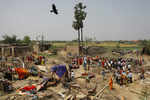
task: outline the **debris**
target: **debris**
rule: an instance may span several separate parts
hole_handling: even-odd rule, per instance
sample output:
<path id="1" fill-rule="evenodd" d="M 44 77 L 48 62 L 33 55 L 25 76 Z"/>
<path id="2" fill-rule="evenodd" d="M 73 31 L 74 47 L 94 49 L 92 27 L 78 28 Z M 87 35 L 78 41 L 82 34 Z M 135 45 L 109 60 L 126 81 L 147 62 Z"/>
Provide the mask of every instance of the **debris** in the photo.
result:
<path id="1" fill-rule="evenodd" d="M 98 91 L 96 95 L 93 97 L 96 98 L 109 86 L 110 85 L 105 85 L 102 89 Z"/>
<path id="2" fill-rule="evenodd" d="M 150 75 L 150 72 L 146 71 L 148 72 L 145 73 Z"/>
<path id="3" fill-rule="evenodd" d="M 69 99 L 73 96 L 71 95 L 70 95 L 64 98 L 66 99 L 63 100 L 71 100 Z"/>
<path id="4" fill-rule="evenodd" d="M 40 71 L 45 72 L 47 72 L 46 66 L 37 65 L 37 67 L 38 67 Z"/>

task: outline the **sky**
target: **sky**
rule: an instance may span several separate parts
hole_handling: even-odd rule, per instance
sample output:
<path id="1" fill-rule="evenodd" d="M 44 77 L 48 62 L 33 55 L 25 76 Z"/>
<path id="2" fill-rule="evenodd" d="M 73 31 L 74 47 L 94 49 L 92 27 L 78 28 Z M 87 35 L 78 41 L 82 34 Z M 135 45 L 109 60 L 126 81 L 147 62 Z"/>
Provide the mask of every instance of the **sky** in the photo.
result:
<path id="1" fill-rule="evenodd" d="M 33 39 L 41 39 L 41 35 L 43 34 L 45 40 L 72 40 L 77 38 L 77 33 L 72 27 L 72 23 L 74 19 L 74 6 L 79 2 L 83 2 L 87 6 L 86 10 L 87 14 L 86 20 L 84 22 L 84 27 L 83 31 L 84 33 L 84 37 L 96 38 L 96 40 L 131 40 L 146 39 L 150 39 L 150 0 L 0 0 L 0 40 L 4 34 L 11 35 L 15 34 L 17 37 L 22 39 L 25 35 L 29 35 Z M 59 14 L 57 15 L 50 13 L 51 6 L 54 2 L 58 10 Z"/>

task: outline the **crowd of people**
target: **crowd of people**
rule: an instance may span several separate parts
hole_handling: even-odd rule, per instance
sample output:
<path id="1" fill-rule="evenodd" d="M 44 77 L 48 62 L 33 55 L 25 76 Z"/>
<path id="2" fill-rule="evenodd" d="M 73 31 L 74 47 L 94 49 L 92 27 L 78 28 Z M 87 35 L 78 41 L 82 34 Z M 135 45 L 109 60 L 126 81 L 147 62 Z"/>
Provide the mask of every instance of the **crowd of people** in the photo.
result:
<path id="1" fill-rule="evenodd" d="M 106 73 L 108 72 L 112 73 L 113 79 L 112 77 L 109 83 L 110 85 L 110 89 L 112 89 L 113 80 L 114 78 L 115 82 L 121 86 L 128 84 L 133 82 L 133 73 L 134 69 L 138 67 L 143 65 L 144 61 L 142 57 L 136 58 L 132 58 L 114 57 L 107 57 L 93 56 L 95 57 L 88 56 L 84 56 L 82 57 L 78 57 L 72 58 L 71 64 L 69 66 L 70 77 L 72 81 L 75 79 L 75 74 L 73 70 L 74 69 L 76 69 L 80 67 L 80 65 L 83 65 L 84 70 L 91 70 L 92 67 L 96 67 L 100 69 L 102 69 L 101 72 L 98 73 L 101 74 L 103 80 L 107 79 L 106 78 Z M 8 68 L 8 69 L 5 73 L 5 78 L 9 80 L 12 80 L 12 73 L 16 72 L 17 73 L 19 77 L 18 78 L 22 80 L 23 79 L 34 71 L 23 69 L 25 68 L 13 68 L 14 70 L 10 69 L 13 67 Z M 35 56 L 31 55 L 22 58 L 23 62 L 30 62 L 28 63 L 34 62 L 34 64 L 44 65 L 46 61 L 46 58 L 43 56 Z M 140 78 L 143 79 L 144 79 L 144 70 L 141 70 Z"/>
<path id="2" fill-rule="evenodd" d="M 102 68 L 101 74 L 103 78 L 104 81 L 106 72 L 105 70 L 109 70 L 107 71 L 112 72 L 114 78 L 117 84 L 121 85 L 120 86 L 130 83 L 134 82 L 133 81 L 133 69 L 140 68 L 139 66 L 142 66 L 144 62 L 144 59 L 142 57 L 136 58 L 130 58 L 116 57 L 118 58 L 110 57 L 101 57 L 97 56 L 93 57 L 87 56 L 83 56 L 85 57 L 76 57 L 72 59 L 72 64 L 73 66 L 77 66 L 78 64 L 78 66 L 83 65 L 84 69 L 86 70 L 90 70 L 91 67 L 96 66 L 100 68 Z M 144 79 L 144 73 L 141 69 L 141 79 Z"/>
<path id="3" fill-rule="evenodd" d="M 46 61 L 46 58 L 43 56 L 37 56 L 32 55 L 28 56 L 24 58 L 22 58 L 29 62 L 33 62 L 37 65 L 41 65 L 39 64 L 44 65 L 45 65 Z"/>

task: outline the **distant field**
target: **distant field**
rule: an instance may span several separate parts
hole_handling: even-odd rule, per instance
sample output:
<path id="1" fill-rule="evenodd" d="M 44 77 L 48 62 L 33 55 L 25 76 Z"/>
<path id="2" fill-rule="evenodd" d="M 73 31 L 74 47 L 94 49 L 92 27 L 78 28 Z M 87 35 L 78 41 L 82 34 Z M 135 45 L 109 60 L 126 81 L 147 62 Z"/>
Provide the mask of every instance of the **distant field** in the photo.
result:
<path id="1" fill-rule="evenodd" d="M 92 45 L 97 46 L 110 47 L 108 46 L 113 47 L 117 46 L 118 43 L 112 42 L 105 42 L 107 43 L 103 42 L 105 43 L 89 43 L 90 47 Z M 139 45 L 135 44 L 124 44 L 120 43 L 120 47 L 137 47 Z"/>
<path id="2" fill-rule="evenodd" d="M 118 43 L 116 42 L 107 42 L 97 43 L 93 42 L 89 42 L 87 43 L 83 43 L 87 46 L 100 46 L 109 48 L 113 48 L 117 46 Z M 62 43 L 58 42 L 56 42 L 52 44 L 54 45 L 52 46 L 59 47 L 64 47 L 68 45 L 74 46 L 79 44 L 76 42 L 60 42 Z M 132 49 L 138 49 L 141 48 L 137 45 L 139 44 L 129 44 L 125 43 L 127 44 L 123 43 L 121 43 L 119 44 L 121 48 Z"/>
<path id="3" fill-rule="evenodd" d="M 67 43 L 59 43 L 55 42 L 57 43 L 53 43 L 53 46 L 60 47 L 65 47 Z"/>

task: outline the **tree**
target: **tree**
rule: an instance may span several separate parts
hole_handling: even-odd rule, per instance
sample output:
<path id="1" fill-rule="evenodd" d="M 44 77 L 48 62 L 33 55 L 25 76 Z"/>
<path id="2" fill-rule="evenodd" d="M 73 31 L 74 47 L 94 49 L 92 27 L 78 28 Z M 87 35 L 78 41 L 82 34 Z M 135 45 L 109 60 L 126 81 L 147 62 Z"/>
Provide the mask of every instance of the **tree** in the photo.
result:
<path id="1" fill-rule="evenodd" d="M 28 36 L 24 36 L 23 40 L 19 39 L 18 40 L 16 35 L 9 36 L 7 35 L 3 35 L 5 36 L 1 36 L 3 37 L 3 41 L 2 42 L 6 44 L 15 44 L 13 43 L 17 44 L 26 43 L 27 44 L 31 43 L 30 37 Z"/>
<path id="2" fill-rule="evenodd" d="M 139 46 L 140 45 L 141 47 L 145 47 L 148 46 L 149 41 L 147 40 L 140 40 Z"/>
<path id="3" fill-rule="evenodd" d="M 79 49 L 79 54 L 80 52 L 80 39 L 82 43 L 82 47 L 83 45 L 83 26 L 84 28 L 83 21 L 85 20 L 87 13 L 83 10 L 85 10 L 86 6 L 84 5 L 80 2 L 81 3 L 76 4 L 74 8 L 75 12 L 74 10 L 74 15 L 75 21 L 73 21 L 73 25 L 72 25 L 74 29 L 78 31 L 78 35 Z"/>
<path id="4" fill-rule="evenodd" d="M 142 52 L 140 53 L 145 54 L 146 54 L 150 55 L 150 40 L 141 40 L 139 44 L 139 46 L 143 47 L 142 48 Z"/>
<path id="5" fill-rule="evenodd" d="M 3 39 L 3 43 L 9 44 L 16 43 L 17 43 L 17 37 L 18 36 L 14 35 L 12 37 L 7 35 L 3 35 L 5 36 L 2 36 L 4 40 Z"/>
<path id="6" fill-rule="evenodd" d="M 80 29 L 79 24 L 75 21 L 73 21 L 73 23 L 72 27 L 76 30 L 78 31 L 78 43 L 79 53 L 80 55 Z"/>
<path id="7" fill-rule="evenodd" d="M 30 44 L 31 42 L 30 37 L 28 36 L 24 36 L 23 41 L 23 43 Z"/>

